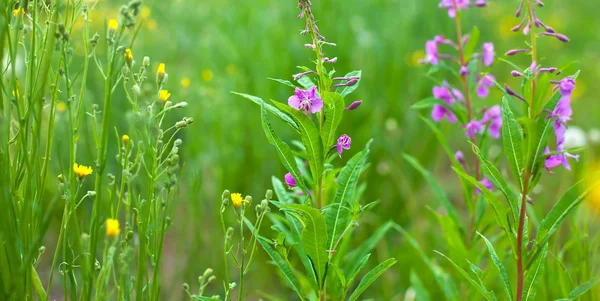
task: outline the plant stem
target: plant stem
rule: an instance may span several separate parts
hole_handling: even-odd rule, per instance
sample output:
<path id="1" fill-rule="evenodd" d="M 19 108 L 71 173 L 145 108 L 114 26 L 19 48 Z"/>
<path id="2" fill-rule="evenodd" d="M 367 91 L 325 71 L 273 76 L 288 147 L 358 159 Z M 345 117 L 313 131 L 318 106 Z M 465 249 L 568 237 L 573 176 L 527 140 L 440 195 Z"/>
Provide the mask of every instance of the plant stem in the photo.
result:
<path id="1" fill-rule="evenodd" d="M 517 236 L 517 280 L 516 301 L 520 301 L 522 300 L 524 281 L 523 258 L 523 237 L 525 218 L 526 214 L 527 196 L 527 192 L 529 181 L 529 171 L 525 168 L 524 180 L 519 218 L 519 222 Z"/>

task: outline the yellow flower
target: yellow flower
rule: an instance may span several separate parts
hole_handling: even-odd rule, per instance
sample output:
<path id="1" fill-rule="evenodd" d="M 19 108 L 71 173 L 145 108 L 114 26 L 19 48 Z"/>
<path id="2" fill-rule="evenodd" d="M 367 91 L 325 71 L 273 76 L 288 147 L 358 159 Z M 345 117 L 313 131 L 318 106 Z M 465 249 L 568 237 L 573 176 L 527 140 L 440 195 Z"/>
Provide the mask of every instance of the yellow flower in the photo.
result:
<path id="1" fill-rule="evenodd" d="M 169 90 L 160 90 L 159 93 L 159 99 L 164 102 L 166 102 L 170 97 L 171 95 L 172 94 L 167 91 Z"/>
<path id="2" fill-rule="evenodd" d="M 130 48 L 127 48 L 124 53 L 124 58 L 128 65 L 132 65 L 131 64 L 133 61 L 133 56 Z"/>
<path id="3" fill-rule="evenodd" d="M 190 86 L 191 82 L 189 78 L 185 77 L 181 79 L 181 87 L 185 89 L 186 89 Z"/>
<path id="4" fill-rule="evenodd" d="M 242 205 L 242 203 L 247 203 L 249 202 L 245 199 L 243 199 L 240 193 L 232 193 L 231 196 L 231 200 L 235 208 L 240 208 Z"/>
<path id="5" fill-rule="evenodd" d="M 21 14 L 21 16 L 25 15 L 25 11 L 24 8 L 19 8 L 21 9 L 16 9 L 12 11 L 14 17 L 18 17 L 19 14 Z"/>
<path id="6" fill-rule="evenodd" d="M 160 63 L 157 70 L 157 81 L 161 84 L 163 83 L 166 75 L 166 67 L 164 63 Z"/>
<path id="7" fill-rule="evenodd" d="M 91 174 L 92 174 L 93 171 L 91 167 L 87 167 L 82 165 L 78 165 L 77 163 L 74 163 L 73 169 L 75 173 L 79 178 L 79 179 L 83 179 L 87 176 Z"/>
<path id="8" fill-rule="evenodd" d="M 117 20 L 115 19 L 110 19 L 108 23 L 108 27 L 109 31 L 113 31 L 113 32 L 117 30 L 119 26 L 119 24 Z"/>
<path id="9" fill-rule="evenodd" d="M 65 102 L 61 101 L 60 100 L 57 104 L 56 108 L 60 113 L 61 111 L 61 113 L 66 111 L 67 107 Z"/>
<path id="10" fill-rule="evenodd" d="M 119 220 L 110 218 L 106 220 L 106 236 L 110 238 L 113 238 L 119 235 L 120 231 L 120 229 Z"/>
<path id="11" fill-rule="evenodd" d="M 130 137 L 126 134 L 122 136 L 122 140 L 123 144 L 127 145 L 129 143 L 130 139 Z"/>
<path id="12" fill-rule="evenodd" d="M 208 69 L 204 69 L 201 73 L 201 77 L 203 81 L 208 82 L 212 81 L 214 75 L 212 71 L 213 70 Z"/>

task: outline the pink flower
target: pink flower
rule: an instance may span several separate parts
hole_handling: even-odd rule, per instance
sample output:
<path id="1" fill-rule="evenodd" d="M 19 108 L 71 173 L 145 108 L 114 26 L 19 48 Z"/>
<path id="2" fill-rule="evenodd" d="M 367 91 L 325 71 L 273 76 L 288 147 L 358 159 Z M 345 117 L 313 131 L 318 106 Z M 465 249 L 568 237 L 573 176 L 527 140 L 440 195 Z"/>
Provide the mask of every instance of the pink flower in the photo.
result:
<path id="1" fill-rule="evenodd" d="M 315 113 L 320 112 L 323 107 L 323 100 L 317 96 L 317 93 L 315 85 L 308 90 L 302 90 L 298 88 L 295 89 L 295 95 L 291 96 L 288 100 L 288 104 L 295 109 L 304 111 L 306 114 L 311 113 Z"/>

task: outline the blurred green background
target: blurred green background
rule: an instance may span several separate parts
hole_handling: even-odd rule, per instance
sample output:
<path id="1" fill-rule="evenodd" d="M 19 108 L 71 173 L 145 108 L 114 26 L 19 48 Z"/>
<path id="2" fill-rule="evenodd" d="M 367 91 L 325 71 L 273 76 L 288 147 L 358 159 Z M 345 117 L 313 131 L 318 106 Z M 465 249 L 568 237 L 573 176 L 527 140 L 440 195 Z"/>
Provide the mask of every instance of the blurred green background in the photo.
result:
<path id="1" fill-rule="evenodd" d="M 271 185 L 271 176 L 283 177 L 285 171 L 262 132 L 258 107 L 229 92 L 236 91 L 285 102 L 293 90 L 266 78 L 292 79 L 299 65 L 310 65 L 314 55 L 303 47 L 309 38 L 299 35 L 305 23 L 298 19 L 297 0 L 241 0 L 145 0 L 141 18 L 144 26 L 132 50 L 137 61 L 146 55 L 151 57 L 153 66 L 166 62 L 169 81 L 165 87 L 171 91 L 173 102 L 186 101 L 189 105 L 180 115 L 194 118 L 195 122 L 183 135 L 181 196 L 166 245 L 163 291 L 174 299 L 182 298 L 184 281 L 196 286 L 196 279 L 208 267 L 215 269 L 218 276 L 222 275 L 221 247 L 223 238 L 218 219 L 221 192 L 225 189 L 260 198 Z M 424 76 L 428 68 L 417 63 L 424 55 L 424 43 L 438 34 L 454 37 L 454 23 L 438 5 L 438 0 L 411 0 L 325 1 L 313 0 L 313 10 L 322 34 L 338 47 L 326 48 L 326 56 L 339 58 L 335 67 L 339 75 L 359 68 L 363 72 L 361 87 L 345 101 L 363 100 L 363 105 L 357 110 L 345 115 L 340 131 L 352 136 L 353 146 L 346 158 L 360 149 L 370 138 L 374 139 L 371 166 L 364 179 L 368 184 L 363 203 L 375 200 L 382 201 L 364 220 L 355 233 L 360 242 L 385 221 L 393 220 L 413 233 L 432 257 L 432 249 L 445 250 L 439 227 L 427 206 L 437 208 L 437 202 L 419 174 L 402 159 L 402 153 L 412 154 L 434 172 L 457 206 L 462 208 L 459 182 L 433 135 L 418 117 L 430 113 L 410 110 L 411 104 L 431 95 L 432 82 Z M 594 160 L 594 149 L 598 150 L 598 139 L 591 130 L 599 126 L 600 106 L 594 88 L 600 77 L 600 18 L 588 12 L 597 10 L 597 2 L 584 0 L 550 1 L 537 13 L 544 22 L 572 39 L 567 45 L 550 38 L 539 39 L 541 64 L 561 67 L 572 63 L 565 73 L 570 74 L 582 69 L 574 99 L 574 123 L 588 134 L 588 148 L 571 173 L 560 170 L 545 176 L 543 188 L 535 195 L 537 211 L 545 212 L 555 199 L 549 198 L 566 189 Z M 434 294 L 439 294 L 439 289 L 413 249 L 395 231 L 379 245 L 373 258 L 396 257 L 400 262 L 365 294 L 378 300 L 403 300 L 409 285 L 409 272 L 414 269 Z M 527 37 L 509 30 L 520 21 L 513 17 L 518 1 L 498 1 L 485 8 L 472 8 L 465 13 L 463 30 L 468 31 L 475 25 L 481 29 L 481 42 L 494 41 L 498 57 L 510 49 L 523 47 Z M 263 256 L 249 273 L 250 288 L 276 295 L 286 300 L 285 289 Z M 122 1 L 105 0 L 99 2 L 91 17 L 99 32 L 105 20 L 116 17 Z M 442 124 L 441 128 L 449 136 L 452 146 L 465 152 L 469 151 L 463 130 L 454 125 Z M 492 72 L 500 82 L 518 87 L 519 82 L 509 76 L 510 66 L 497 60 Z M 120 132 L 126 131 L 128 124 L 122 112 L 129 107 L 124 98 L 111 114 L 121 123 Z M 486 101 L 475 99 L 475 107 L 500 103 L 500 94 L 495 91 Z M 293 133 L 281 124 L 275 123 L 283 138 L 290 141 Z M 528 66 L 526 56 L 515 58 L 522 66 Z M 210 289 L 221 294 L 221 288 L 214 284 Z M 102 85 L 88 87 L 101 92 Z"/>

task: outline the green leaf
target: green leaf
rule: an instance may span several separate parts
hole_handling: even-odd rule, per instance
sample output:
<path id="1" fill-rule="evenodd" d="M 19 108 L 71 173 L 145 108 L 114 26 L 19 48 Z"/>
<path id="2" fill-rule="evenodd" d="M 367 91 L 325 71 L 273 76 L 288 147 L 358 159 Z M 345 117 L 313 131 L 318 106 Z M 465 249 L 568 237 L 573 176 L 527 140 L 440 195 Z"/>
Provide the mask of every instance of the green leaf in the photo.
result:
<path id="1" fill-rule="evenodd" d="M 434 251 L 438 254 L 445 258 L 468 280 L 486 299 L 490 301 L 495 301 L 496 299 L 493 294 L 493 293 L 489 291 L 480 283 L 476 281 L 462 268 L 448 257 L 441 253 L 442 252 Z"/>
<path id="2" fill-rule="evenodd" d="M 271 246 L 271 242 L 267 239 L 259 236 L 257 240 L 283 274 L 284 278 L 291 287 L 298 295 L 302 300 L 306 299 L 303 292 L 302 287 L 300 283 L 294 273 L 293 269 L 285 258 Z"/>
<path id="3" fill-rule="evenodd" d="M 325 92 L 323 97 L 325 105 L 325 120 L 322 127 L 321 132 L 322 146 L 327 150 L 334 145 L 336 131 L 342 119 L 345 107 L 344 98 L 340 94 L 329 92 Z"/>
<path id="4" fill-rule="evenodd" d="M 345 228 L 350 223 L 349 211 L 345 208 L 351 208 L 355 201 L 355 197 L 358 180 L 362 169 L 366 162 L 370 151 L 370 141 L 362 151 L 354 155 L 340 172 L 338 176 L 338 187 L 332 204 L 328 206 L 325 212 L 324 212 L 328 228 L 328 249 L 332 251 Z"/>
<path id="5" fill-rule="evenodd" d="M 306 75 L 297 80 L 297 81 L 305 90 L 317 85 L 309 78 L 311 77 Z"/>
<path id="6" fill-rule="evenodd" d="M 289 204 L 293 203 L 293 201 L 286 189 L 282 181 L 278 178 L 274 176 L 272 176 L 272 183 L 275 194 L 280 202 L 284 204 Z"/>
<path id="7" fill-rule="evenodd" d="M 502 192 L 509 204 L 512 213 L 513 221 L 514 222 L 518 221 L 519 213 L 519 209 L 518 201 L 515 197 L 508 185 L 499 171 L 493 163 L 489 161 L 481 154 L 480 150 L 477 146 L 473 144 L 473 150 L 478 157 L 481 164 L 481 168 L 484 173 L 487 177 L 493 184 L 497 188 Z"/>
<path id="8" fill-rule="evenodd" d="M 344 290 L 347 286 L 347 282 L 343 272 L 342 271 L 338 266 L 332 263 L 331 262 L 330 266 L 335 273 L 338 278 L 339 282 L 340 280 L 340 284 Z"/>
<path id="9" fill-rule="evenodd" d="M 418 276 L 419 275 L 413 271 L 415 270 L 411 270 L 410 275 L 410 280 L 411 286 L 413 289 L 415 293 L 416 300 L 423 301 L 431 301 L 431 297 L 428 290 L 427 289 L 422 282 Z"/>
<path id="10" fill-rule="evenodd" d="M 294 88 L 296 88 L 296 86 L 291 82 L 287 80 L 272 78 L 267 78 L 267 79 L 278 82 L 287 86 Z"/>
<path id="11" fill-rule="evenodd" d="M 535 286 L 538 280 L 543 273 L 545 267 L 545 263 L 548 250 L 548 244 L 545 244 L 541 249 L 541 256 L 534 260 L 533 265 L 528 270 L 526 267 L 526 274 L 524 286 L 523 291 L 523 301 L 531 301 L 535 300 L 536 291 Z"/>
<path id="12" fill-rule="evenodd" d="M 295 159 L 289 146 L 278 137 L 274 131 L 268 119 L 265 107 L 266 104 L 261 104 L 261 108 L 262 126 L 268 141 L 275 147 L 282 163 L 291 174 L 296 181 L 298 186 L 304 193 L 308 198 L 310 195 L 306 186 L 303 178 L 299 171 L 295 161 Z"/>
<path id="13" fill-rule="evenodd" d="M 438 264 L 434 264 L 433 262 L 425 253 L 421 248 L 416 239 L 410 235 L 411 234 L 401 227 L 400 226 L 400 230 L 409 244 L 411 244 L 413 247 L 419 254 L 428 267 L 432 272 L 436 281 L 442 290 L 447 300 L 455 301 L 460 300 L 458 290 L 455 284 L 452 279 L 445 270 L 441 268 Z"/>
<path id="14" fill-rule="evenodd" d="M 512 290 L 509 277 L 507 272 L 501 260 L 498 256 L 493 246 L 489 240 L 484 236 L 478 232 L 477 233 L 484 241 L 487 246 L 488 250 L 490 253 L 492 261 L 498 269 L 503 282 L 504 288 L 509 300 L 513 300 L 512 294 Z"/>
<path id="15" fill-rule="evenodd" d="M 305 205 L 291 204 L 281 206 L 287 208 L 299 211 L 303 214 L 304 229 L 302 231 L 301 238 L 304 249 L 311 261 L 314 269 L 317 275 L 317 280 L 320 289 L 323 286 L 326 273 L 328 258 L 327 247 L 327 228 L 324 217 L 319 210 Z"/>
<path id="16" fill-rule="evenodd" d="M 473 177 L 454 167 L 452 167 L 457 174 L 465 179 L 473 185 L 477 187 L 482 193 L 487 202 L 491 205 L 494 210 L 495 214 L 498 224 L 502 227 L 510 241 L 514 252 L 516 249 L 516 239 L 510 226 L 508 222 L 509 216 L 507 209 L 498 199 L 493 193 L 482 184 Z"/>
<path id="17" fill-rule="evenodd" d="M 502 106 L 502 136 L 505 155 L 506 155 L 514 177 L 518 182 L 522 191 L 523 183 L 523 177 L 520 175 L 524 168 L 523 159 L 523 155 L 521 149 L 523 139 L 520 127 L 513 113 L 510 108 L 507 100 L 503 97 Z"/>
<path id="18" fill-rule="evenodd" d="M 475 49 L 479 41 L 480 35 L 480 31 L 478 27 L 474 27 L 470 35 L 466 47 L 465 45 L 464 53 L 464 57 L 468 59 L 466 60 L 469 61 L 474 52 Z"/>
<path id="19" fill-rule="evenodd" d="M 306 114 L 287 105 L 274 101 L 272 101 L 277 108 L 290 115 L 297 124 L 301 135 L 301 139 L 306 149 L 312 177 L 316 183 L 320 183 L 323 166 L 323 147 L 318 130 L 310 118 Z"/>
<path id="20" fill-rule="evenodd" d="M 346 78 L 354 76 L 358 76 L 359 78 L 357 82 L 352 86 L 347 87 L 347 86 L 343 87 L 339 87 L 336 89 L 336 93 L 338 93 L 344 97 L 344 98 L 351 93 L 356 90 L 359 86 L 362 78 L 361 73 L 362 75 L 362 70 L 358 70 L 347 73 L 344 77 Z M 342 81 L 338 83 L 346 83 L 346 81 Z"/>
<path id="21" fill-rule="evenodd" d="M 600 173 L 596 173 L 587 178 L 586 178 L 578 182 L 568 189 L 560 199 L 553 207 L 546 217 L 542 221 L 538 229 L 538 234 L 536 238 L 537 244 L 539 246 L 545 245 L 551 237 L 558 229 L 567 216 L 576 206 L 580 204 L 582 200 L 600 184 L 599 177 L 600 179 Z"/>
<path id="22" fill-rule="evenodd" d="M 260 106 L 265 108 L 265 109 L 281 119 L 292 126 L 294 129 L 298 131 L 298 126 L 294 120 L 280 110 L 262 100 L 261 98 L 247 94 L 235 92 L 230 92 L 233 94 L 241 96 L 251 101 Z"/>
<path id="23" fill-rule="evenodd" d="M 360 259 L 365 257 L 367 255 L 374 249 L 377 244 L 386 234 L 390 229 L 394 229 L 399 230 L 398 225 L 392 221 L 389 221 L 385 223 L 372 234 L 371 234 L 367 240 L 363 242 L 360 246 L 347 255 L 344 260 L 346 262 L 349 264 L 345 270 L 349 272 L 350 274 L 359 269 Z"/>
<path id="24" fill-rule="evenodd" d="M 425 169 L 415 158 L 407 154 L 403 153 L 404 159 L 413 166 L 416 170 L 420 172 L 425 179 L 428 184 L 430 189 L 432 190 L 436 197 L 456 224 L 459 229 L 462 229 L 461 223 L 460 223 L 457 212 L 455 208 L 450 201 L 443 189 L 439 185 L 430 172 Z"/>
<path id="25" fill-rule="evenodd" d="M 570 292 L 569 296 L 571 299 L 575 299 L 581 296 L 591 289 L 591 288 L 599 283 L 600 283 L 600 277 L 596 277 L 580 285 L 574 289 Z"/>
<path id="26" fill-rule="evenodd" d="M 350 296 L 349 301 L 356 301 L 363 292 L 384 272 L 392 266 L 397 262 L 395 258 L 390 258 L 378 265 L 366 274 L 360 281 L 358 286 Z"/>
<path id="27" fill-rule="evenodd" d="M 350 285 L 352 284 L 354 280 L 358 275 L 361 269 L 366 265 L 371 254 L 369 253 L 364 256 L 358 261 L 356 265 L 353 269 L 348 269 L 349 273 L 347 273 L 348 277 L 347 278 L 347 284 Z"/>

